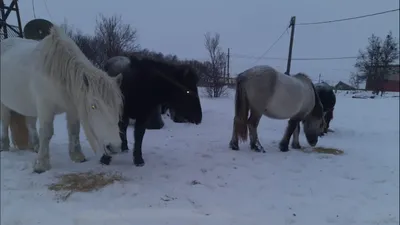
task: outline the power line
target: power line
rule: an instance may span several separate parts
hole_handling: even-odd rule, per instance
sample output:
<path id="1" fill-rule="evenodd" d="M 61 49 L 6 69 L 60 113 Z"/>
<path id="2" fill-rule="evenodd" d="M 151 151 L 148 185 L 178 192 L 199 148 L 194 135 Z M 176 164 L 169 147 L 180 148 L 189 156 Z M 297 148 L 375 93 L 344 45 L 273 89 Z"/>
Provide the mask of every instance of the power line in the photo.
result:
<path id="1" fill-rule="evenodd" d="M 47 0 L 44 0 L 45 8 L 51 20 L 53 20 L 52 16 L 49 9 L 47 4 Z"/>
<path id="2" fill-rule="evenodd" d="M 36 20 L 36 16 L 35 7 L 34 0 L 31 1 L 32 5 L 32 9 L 34 17 Z"/>
<path id="3" fill-rule="evenodd" d="M 344 56 L 342 57 L 323 57 L 307 58 L 294 58 L 291 60 L 302 61 L 313 61 L 330 60 L 338 60 L 351 59 L 355 59 L 358 57 L 356 56 Z"/>
<path id="4" fill-rule="evenodd" d="M 267 54 L 275 45 L 283 36 L 287 31 L 289 28 L 289 26 L 286 27 L 286 28 L 274 43 L 259 57 L 258 58 L 254 63 L 255 64 Z"/>
<path id="5" fill-rule="evenodd" d="M 358 57 L 356 56 L 345 56 L 341 57 L 308 57 L 292 58 L 292 60 L 301 61 L 313 61 L 332 60 L 340 60 L 351 59 L 355 59 Z M 287 60 L 287 58 L 273 57 L 259 57 L 246 55 L 240 54 L 231 54 L 231 57 L 235 58 L 252 59 L 260 59 L 279 60 Z"/>
<path id="6" fill-rule="evenodd" d="M 304 26 L 307 25 L 313 25 L 322 24 L 338 22 L 353 20 L 358 19 L 375 16 L 390 13 L 400 10 L 400 8 L 397 9 L 394 9 L 381 12 L 380 12 L 369 14 L 358 16 L 345 18 L 332 20 L 324 21 L 315 22 L 301 23 L 297 23 L 296 25 Z"/>

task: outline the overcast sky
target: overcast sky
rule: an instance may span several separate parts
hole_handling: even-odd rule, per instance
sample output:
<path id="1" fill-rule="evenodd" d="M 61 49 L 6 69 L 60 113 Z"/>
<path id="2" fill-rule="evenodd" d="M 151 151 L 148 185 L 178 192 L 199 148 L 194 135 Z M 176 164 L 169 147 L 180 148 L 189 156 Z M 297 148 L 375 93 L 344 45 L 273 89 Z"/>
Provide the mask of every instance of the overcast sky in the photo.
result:
<path id="1" fill-rule="evenodd" d="M 231 71 L 233 75 L 257 64 L 268 64 L 284 72 L 286 68 L 286 60 L 279 60 L 261 59 L 257 62 L 257 57 L 261 56 L 286 28 L 292 15 L 297 17 L 297 23 L 312 22 L 344 18 L 399 8 L 399 0 L 337 0 L 333 1 L 311 0 L 219 0 L 144 0 L 140 1 L 130 0 L 115 0 L 111 1 L 99 0 L 34 0 L 35 4 L 36 17 L 47 19 L 57 24 L 61 23 L 66 19 L 70 24 L 86 33 L 93 33 L 96 17 L 100 13 L 109 16 L 116 14 L 122 15 L 123 20 L 137 29 L 139 36 L 139 44 L 143 47 L 162 52 L 175 54 L 181 58 L 207 59 L 207 54 L 204 47 L 204 34 L 208 31 L 221 33 L 221 46 L 224 50 L 231 49 Z M 397 12 L 361 19 L 329 24 L 296 27 L 293 54 L 293 58 L 357 56 L 358 50 L 366 46 L 368 37 L 373 33 L 383 38 L 390 29 L 399 38 L 399 12 Z M 342 80 L 347 82 L 349 73 L 353 70 L 354 58 L 345 60 L 313 61 L 293 61 L 291 73 L 304 72 L 316 80 L 321 72 L 322 79 L 332 82 Z M 265 57 L 287 58 L 289 42 L 289 31 Z M 31 1 L 20 1 L 20 9 L 23 25 L 34 17 Z M 9 23 L 15 21 L 12 14 Z M 6 4 L 11 1 L 5 0 Z"/>

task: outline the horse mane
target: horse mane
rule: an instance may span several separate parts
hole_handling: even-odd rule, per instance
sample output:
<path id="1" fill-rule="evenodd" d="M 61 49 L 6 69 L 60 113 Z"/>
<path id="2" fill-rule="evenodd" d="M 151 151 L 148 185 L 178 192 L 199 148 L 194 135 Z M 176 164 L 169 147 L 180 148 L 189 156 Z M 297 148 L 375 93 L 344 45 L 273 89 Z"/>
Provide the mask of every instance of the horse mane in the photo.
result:
<path id="1" fill-rule="evenodd" d="M 292 76 L 303 80 L 304 80 L 310 83 L 311 87 L 312 87 L 315 97 L 315 104 L 313 109 L 311 113 L 312 116 L 319 117 L 323 117 L 323 107 L 319 96 L 315 86 L 310 77 L 304 73 L 298 73 Z"/>
<path id="2" fill-rule="evenodd" d="M 297 77 L 296 78 L 305 80 L 311 83 L 312 85 L 312 81 L 310 77 L 304 73 L 298 73 L 294 75 L 293 76 L 293 77 Z"/>
<path id="3" fill-rule="evenodd" d="M 155 70 L 159 73 L 165 74 L 169 77 L 175 78 L 179 80 L 185 76 L 188 75 L 197 82 L 199 79 L 197 74 L 192 67 L 188 65 L 169 62 L 167 62 L 163 60 L 158 60 L 152 59 L 148 57 L 142 57 L 138 58 L 137 56 L 131 55 L 129 58 L 131 62 L 131 69 L 135 70 L 135 67 L 140 67 L 146 70 Z M 156 76 L 161 74 L 155 74 L 155 76 Z"/>
<path id="4" fill-rule="evenodd" d="M 121 116 L 122 102 L 122 95 L 118 84 L 105 72 L 97 68 L 91 63 L 72 39 L 59 27 L 55 25 L 50 30 L 50 34 L 40 41 L 36 49 L 39 55 L 38 59 L 41 64 L 41 68 L 45 75 L 64 88 L 68 95 L 72 97 L 76 103 L 84 101 L 84 97 L 90 95 L 103 102 L 109 109 L 111 114 L 117 116 Z"/>

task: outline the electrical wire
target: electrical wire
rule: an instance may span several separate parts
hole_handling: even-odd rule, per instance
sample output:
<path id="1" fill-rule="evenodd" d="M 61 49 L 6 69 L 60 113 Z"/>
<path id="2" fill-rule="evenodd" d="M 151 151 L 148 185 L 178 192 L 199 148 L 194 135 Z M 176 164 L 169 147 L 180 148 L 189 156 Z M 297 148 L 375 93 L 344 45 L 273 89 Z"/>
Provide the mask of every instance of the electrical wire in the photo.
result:
<path id="1" fill-rule="evenodd" d="M 254 63 L 255 64 L 267 54 L 278 42 L 283 36 L 283 35 L 287 33 L 287 29 L 288 30 L 290 26 L 287 26 L 286 28 L 274 43 L 259 57 L 258 58 Z"/>
<path id="2" fill-rule="evenodd" d="M 47 0 L 44 0 L 45 8 L 51 20 L 53 20 L 52 16 L 49 9 L 47 4 Z"/>
<path id="3" fill-rule="evenodd" d="M 292 58 L 293 61 L 313 61 L 332 60 L 338 60 L 351 59 L 355 59 L 358 57 L 356 56 L 344 56 L 340 57 L 308 57 L 296 58 Z M 260 59 L 279 60 L 287 60 L 287 58 L 273 57 L 261 57 L 251 56 L 240 54 L 231 54 L 232 59 L 233 58 L 252 59 Z"/>
<path id="4" fill-rule="evenodd" d="M 315 22 L 300 23 L 296 23 L 297 26 L 299 26 L 314 25 L 331 23 L 340 22 L 352 20 L 358 19 L 375 16 L 390 13 L 395 12 L 400 10 L 400 8 L 396 9 L 394 9 L 381 12 L 380 12 L 369 14 L 358 16 L 345 18 L 332 20 Z"/>
<path id="5" fill-rule="evenodd" d="M 36 16 L 35 7 L 34 0 L 31 0 L 33 15 L 36 20 Z"/>

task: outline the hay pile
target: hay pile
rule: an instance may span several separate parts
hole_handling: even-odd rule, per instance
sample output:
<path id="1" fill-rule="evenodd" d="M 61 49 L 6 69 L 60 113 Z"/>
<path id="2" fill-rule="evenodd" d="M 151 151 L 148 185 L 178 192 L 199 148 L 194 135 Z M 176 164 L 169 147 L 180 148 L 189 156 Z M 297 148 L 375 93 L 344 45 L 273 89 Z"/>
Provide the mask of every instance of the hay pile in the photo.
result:
<path id="1" fill-rule="evenodd" d="M 314 149 L 313 147 L 313 152 L 322 153 L 336 155 L 340 155 L 344 153 L 344 151 L 342 150 L 337 149 L 333 148 L 316 147 Z"/>
<path id="2" fill-rule="evenodd" d="M 59 179 L 57 183 L 54 183 L 48 186 L 48 189 L 54 191 L 66 191 L 70 193 L 77 192 L 89 192 L 100 189 L 117 181 L 125 181 L 126 179 L 119 174 L 115 173 L 114 174 L 108 173 L 109 174 L 103 173 L 94 173 L 90 171 L 89 172 L 77 173 L 64 174 L 57 177 Z"/>

